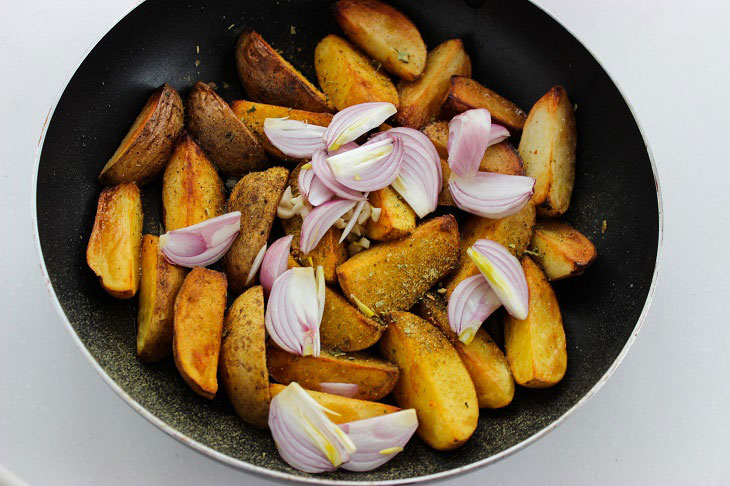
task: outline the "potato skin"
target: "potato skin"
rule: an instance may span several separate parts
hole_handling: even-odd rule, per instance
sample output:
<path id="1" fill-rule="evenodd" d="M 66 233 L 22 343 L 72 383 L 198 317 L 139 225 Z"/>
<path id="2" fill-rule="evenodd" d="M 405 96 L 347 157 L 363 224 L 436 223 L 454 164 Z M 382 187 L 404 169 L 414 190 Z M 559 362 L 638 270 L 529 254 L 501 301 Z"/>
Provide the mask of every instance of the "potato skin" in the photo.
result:
<path id="1" fill-rule="evenodd" d="M 227 212 L 241 211 L 241 230 L 223 259 L 223 264 L 231 289 L 235 292 L 240 293 L 253 283 L 245 284 L 252 264 L 259 251 L 267 242 L 276 214 L 277 207 L 289 175 L 288 169 L 280 167 L 274 167 L 265 171 L 259 172 L 253 172 L 241 178 L 232 191 L 227 204 Z"/>
<path id="2" fill-rule="evenodd" d="M 127 182 L 135 182 L 140 185 L 146 184 L 161 174 L 173 148 L 173 144 L 183 127 L 183 105 L 179 95 L 172 87 L 165 83 L 153 92 L 122 141 L 99 175 L 99 181 L 103 184 L 117 184 Z"/>
<path id="3" fill-rule="evenodd" d="M 345 296 L 355 304 L 355 297 L 376 313 L 408 309 L 434 284 L 454 268 L 458 261 L 459 253 L 459 243 L 458 228 L 455 218 L 449 215 L 434 218 L 418 226 L 412 234 L 399 240 L 381 243 L 357 254 L 338 267 L 337 271 L 339 282 Z"/>
<path id="4" fill-rule="evenodd" d="M 141 257 L 140 252 L 143 220 L 142 205 L 140 192 L 135 183 L 130 182 L 104 188 L 99 196 L 96 215 L 91 235 L 87 246 L 86 259 L 88 265 L 100 279 L 101 284 L 105 291 L 116 298 L 127 299 L 136 295 L 139 286 Z"/>
<path id="5" fill-rule="evenodd" d="M 201 148 L 185 133 L 178 140 L 172 155 L 164 171 L 162 190 L 163 218 L 165 229 L 169 231 L 193 225 L 214 217 L 222 215 L 225 207 L 226 200 L 224 186 L 215 168 L 205 155 Z"/>
<path id="6" fill-rule="evenodd" d="M 239 77 L 249 97 L 254 101 L 271 104 L 276 104 L 298 109 L 316 112 L 332 112 L 332 106 L 328 104 L 324 94 L 279 54 L 256 32 L 251 29 L 242 33 L 238 40 L 236 48 L 236 60 Z"/>
<path id="7" fill-rule="evenodd" d="M 320 330 L 320 340 L 323 347 L 337 348 L 343 351 L 357 351 L 365 349 L 375 344 L 382 334 L 384 327 L 379 321 L 365 316 L 336 291 L 326 287 L 325 304 Z"/>
<path id="8" fill-rule="evenodd" d="M 236 115 L 225 101 L 216 94 L 214 90 L 204 83 L 198 81 L 190 92 L 186 105 L 187 122 L 186 126 L 188 131 L 198 142 L 211 159 L 222 172 L 229 175 L 242 175 L 253 170 L 259 170 L 266 167 L 268 163 L 264 150 L 258 140 Z"/>
<path id="9" fill-rule="evenodd" d="M 557 299 L 545 275 L 536 263 L 526 255 L 522 260 L 522 266 L 527 280 L 529 292 L 529 310 L 526 320 L 518 320 L 506 313 L 504 324 L 506 354 L 515 380 L 518 384 L 530 388 L 543 388 L 555 385 L 563 378 L 567 368 L 567 359 L 566 342 L 562 319 Z"/>
<path id="10" fill-rule="evenodd" d="M 195 267 L 186 277 L 175 300 L 174 315 L 173 355 L 177 369 L 188 385 L 198 394 L 210 400 L 214 397 L 218 389 L 217 374 L 219 356 L 227 294 L 226 276 L 222 273 L 201 267 Z"/>
<path id="11" fill-rule="evenodd" d="M 413 81 L 423 72 L 426 62 L 426 46 L 418 30 L 411 20 L 395 8 L 377 0 L 340 0 L 333 5 L 332 9 L 335 19 L 350 40 L 367 54 L 380 63 L 388 72 L 408 81 Z"/>
<path id="12" fill-rule="evenodd" d="M 374 68 L 368 59 L 346 40 L 338 36 L 331 34 L 322 39 L 315 48 L 315 68 L 319 84 L 332 104 L 339 110 L 361 103 L 378 101 L 389 102 L 398 107 L 399 103 L 398 91 L 388 77 Z"/>
<path id="13" fill-rule="evenodd" d="M 373 240 L 382 241 L 388 241 L 404 237 L 413 232 L 416 226 L 416 214 L 412 209 L 400 196 L 395 190 L 389 186 L 385 188 L 369 193 L 368 200 L 372 207 L 381 209 L 381 213 L 378 221 L 374 221 L 370 218 L 364 224 L 365 236 Z"/>
<path id="14" fill-rule="evenodd" d="M 530 111 L 524 126 L 518 150 L 524 162 L 527 175 L 536 179 L 535 191 L 532 199 L 538 209 L 538 214 L 551 217 L 560 216 L 566 212 L 569 206 L 575 178 L 575 160 L 577 139 L 575 117 L 573 107 L 564 88 L 557 85 L 537 101 Z"/>
<path id="15" fill-rule="evenodd" d="M 144 235 L 142 242 L 141 273 L 141 280 L 139 294 L 138 319 L 136 346 L 137 358 L 144 362 L 151 363 L 159 361 L 170 355 L 172 351 L 174 305 L 177 294 L 184 281 L 187 272 L 185 268 L 169 263 L 164 257 L 159 248 L 159 237 L 152 235 Z"/>
<path id="16" fill-rule="evenodd" d="M 401 408 L 416 408 L 419 422 L 417 433 L 425 443 L 437 450 L 449 450 L 464 444 L 476 429 L 479 413 L 476 392 L 468 372 L 457 352 L 446 337 L 436 328 L 422 319 L 407 312 L 391 312 L 387 317 L 388 327 L 380 341 L 380 349 L 385 358 L 395 362 L 402 372 L 394 390 L 395 401 Z"/>
<path id="17" fill-rule="evenodd" d="M 260 428 L 267 427 L 270 398 L 269 385 L 266 356 L 266 335 L 264 315 L 264 299 L 262 286 L 255 286 L 248 289 L 235 300 L 228 311 L 225 320 L 220 354 L 219 371 L 220 377 L 229 400 L 237 413 L 245 422 Z"/>
<path id="18" fill-rule="evenodd" d="M 566 223 L 554 220 L 539 220 L 532 235 L 531 248 L 540 255 L 535 256 L 535 260 L 541 267 L 548 278 L 552 281 L 582 274 L 585 270 L 597 257 L 597 251 L 592 242 L 576 229 Z"/>
<path id="19" fill-rule="evenodd" d="M 425 68 L 421 76 L 414 81 L 400 81 L 398 85 L 400 100 L 399 112 L 395 116 L 395 121 L 404 126 L 419 129 L 437 115 L 450 88 L 450 80 L 453 75 L 471 76 L 471 60 L 465 51 L 461 39 L 452 39 L 444 42 L 428 53 Z"/>

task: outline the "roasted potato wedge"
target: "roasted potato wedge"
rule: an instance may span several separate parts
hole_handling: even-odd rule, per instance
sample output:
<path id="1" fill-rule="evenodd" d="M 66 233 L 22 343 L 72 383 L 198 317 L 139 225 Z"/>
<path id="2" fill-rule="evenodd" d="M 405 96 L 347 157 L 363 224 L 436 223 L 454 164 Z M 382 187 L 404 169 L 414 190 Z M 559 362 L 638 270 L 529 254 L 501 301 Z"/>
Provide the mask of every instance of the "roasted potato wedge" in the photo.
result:
<path id="1" fill-rule="evenodd" d="M 140 251 L 142 236 L 143 215 L 140 192 L 135 183 L 130 182 L 104 188 L 99 196 L 96 215 L 91 235 L 87 246 L 86 259 L 88 265 L 99 278 L 103 289 L 115 298 L 125 299 L 133 297 L 137 293 L 140 279 Z"/>
<path id="2" fill-rule="evenodd" d="M 393 7 L 377 0 L 340 0 L 332 6 L 334 17 L 349 39 L 367 54 L 382 65 L 388 72 L 408 81 L 413 81 L 422 73 L 426 64 L 427 53 L 425 44 L 418 30 L 411 20 Z"/>
<path id="3" fill-rule="evenodd" d="M 223 259 L 223 264 L 231 289 L 235 292 L 240 293 L 255 282 L 247 281 L 250 270 L 255 258 L 261 249 L 267 242 L 276 214 L 278 204 L 287 182 L 289 173 L 287 169 L 280 167 L 274 167 L 265 171 L 259 172 L 253 172 L 241 178 L 232 191 L 227 204 L 227 211 L 241 211 L 241 230 Z"/>
<path id="4" fill-rule="evenodd" d="M 285 385 L 295 381 L 306 389 L 318 391 L 326 391 L 321 389 L 321 383 L 347 383 L 359 385 L 357 391 L 352 398 L 364 400 L 379 400 L 389 394 L 393 389 L 398 379 L 399 369 L 394 364 L 380 358 L 363 353 L 352 353 L 346 354 L 339 351 L 329 351 L 323 349 L 318 357 L 293 355 L 281 349 L 269 341 L 267 348 L 267 358 L 269 373 L 274 380 Z"/>
<path id="5" fill-rule="evenodd" d="M 553 220 L 541 220 L 536 224 L 530 247 L 539 255 L 534 258 L 551 281 L 582 274 L 587 267 L 597 258 L 597 251 L 592 242 L 576 229 L 565 223 Z"/>
<path id="6" fill-rule="evenodd" d="M 453 216 L 447 215 L 434 218 L 418 226 L 412 234 L 399 240 L 381 243 L 357 254 L 338 267 L 337 272 L 339 282 L 345 296 L 355 304 L 363 304 L 375 313 L 384 313 L 396 310 L 409 309 L 434 284 L 456 266 L 459 256 L 459 236 L 457 222 Z"/>
<path id="7" fill-rule="evenodd" d="M 491 90 L 483 86 L 476 81 L 466 76 L 453 76 L 450 81 L 450 89 L 442 108 L 442 117 L 447 119 L 471 109 L 482 108 L 489 110 L 493 122 L 501 125 L 508 129 L 512 135 L 519 135 L 524 125 L 527 114 L 513 103 Z"/>
<path id="8" fill-rule="evenodd" d="M 470 344 L 465 344 L 459 340 L 455 332 L 451 329 L 448 319 L 446 302 L 438 295 L 429 292 L 414 308 L 415 313 L 441 330 L 455 348 L 471 377 L 476 391 L 479 408 L 501 408 L 507 406 L 511 402 L 514 395 L 515 385 L 506 357 L 489 335 L 482 327 L 478 330 Z"/>
<path id="9" fill-rule="evenodd" d="M 194 391 L 205 398 L 212 399 L 218 390 L 217 372 L 227 294 L 226 276 L 222 273 L 201 267 L 196 267 L 186 277 L 177 295 L 174 306 L 173 354 L 176 366 L 182 377 Z"/>
<path id="10" fill-rule="evenodd" d="M 340 424 L 379 416 L 400 411 L 399 407 L 377 402 L 349 398 L 331 394 L 308 390 L 307 391 L 318 403 L 335 414 L 328 414 L 329 418 L 336 424 Z M 270 392 L 272 398 L 285 389 L 284 385 L 271 383 L 270 386 Z"/>
<path id="11" fill-rule="evenodd" d="M 242 33 L 238 40 L 236 48 L 236 60 L 239 77 L 249 97 L 254 101 L 271 104 L 276 104 L 298 109 L 316 112 L 331 112 L 332 108 L 323 93 L 277 52 L 256 32 L 251 29 Z"/>
<path id="12" fill-rule="evenodd" d="M 173 148 L 173 144 L 183 127 L 183 106 L 179 94 L 169 85 L 163 83 L 150 97 L 119 146 L 101 171 L 99 181 L 104 184 L 117 184 L 127 182 L 135 182 L 141 185 L 151 181 L 161 174 Z"/>
<path id="13" fill-rule="evenodd" d="M 388 241 L 404 237 L 413 232 L 416 226 L 416 214 L 394 189 L 390 187 L 371 192 L 368 197 L 368 201 L 373 208 L 381 208 L 381 213 L 377 221 L 373 221 L 370 217 L 364 224 L 365 236 L 371 239 L 379 241 Z"/>
<path id="14" fill-rule="evenodd" d="M 260 428 L 267 427 L 270 397 L 266 355 L 266 338 L 263 290 L 261 286 L 255 286 L 248 289 L 235 300 L 229 309 L 225 319 L 220 355 L 219 374 L 228 398 L 237 413 L 245 422 Z"/>
<path id="15" fill-rule="evenodd" d="M 205 83 L 197 82 L 190 93 L 186 105 L 187 122 L 186 126 L 189 133 L 194 137 L 216 165 L 224 173 L 230 175 L 242 175 L 250 171 L 264 169 L 268 164 L 266 155 L 258 139 L 235 114 L 228 104 Z"/>
<path id="16" fill-rule="evenodd" d="M 388 327 L 379 343 L 384 357 L 396 363 L 402 372 L 394 390 L 395 401 L 401 408 L 416 408 L 419 422 L 417 433 L 422 440 L 436 450 L 449 450 L 462 445 L 476 429 L 479 412 L 476 391 L 469 374 L 459 355 L 446 337 L 436 328 L 419 317 L 407 312 L 392 312 L 387 316 Z"/>
<path id="17" fill-rule="evenodd" d="M 315 52 L 315 69 L 319 83 L 329 100 L 338 110 L 342 110 L 350 106 L 361 103 L 378 101 L 389 102 L 398 107 L 399 103 L 399 97 L 396 88 L 387 76 L 373 67 L 369 59 L 360 52 L 346 40 L 338 36 L 331 34 L 322 39 L 316 47 Z"/>
<path id="18" fill-rule="evenodd" d="M 529 310 L 526 320 L 519 320 L 505 313 L 505 350 L 515 381 L 520 385 L 531 388 L 543 388 L 555 385 L 563 378 L 567 367 L 566 339 L 560 310 L 557 299 L 545 275 L 536 263 L 526 255 L 522 260 L 522 265 L 527 281 L 529 292 Z"/>
<path id="19" fill-rule="evenodd" d="M 142 242 L 141 265 L 141 279 L 139 295 L 137 337 L 136 342 L 137 357 L 142 361 L 149 363 L 160 361 L 170 355 L 172 351 L 174 305 L 177 294 L 184 281 L 187 272 L 185 268 L 169 263 L 164 257 L 159 248 L 159 237 L 152 235 L 144 235 Z"/>
<path id="20" fill-rule="evenodd" d="M 185 133 L 180 137 L 164 172 L 162 190 L 163 218 L 165 230 L 169 231 L 193 225 L 214 217 L 222 215 L 225 207 L 226 198 L 223 184 L 215 168 L 198 145 Z"/>
<path id="21" fill-rule="evenodd" d="M 564 214 L 569 206 L 575 178 L 575 164 L 577 133 L 573 106 L 564 88 L 558 86 L 553 88 L 535 103 L 530 112 L 525 123 L 518 150 L 524 162 L 527 175 L 536 179 L 535 191 L 532 200 L 536 204 L 539 214 L 552 217 Z"/>
<path id="22" fill-rule="evenodd" d="M 449 297 L 458 284 L 465 279 L 480 272 L 465 252 L 479 239 L 490 239 L 504 246 L 519 259 L 529 245 L 535 223 L 535 206 L 530 201 L 521 211 L 511 216 L 495 220 L 472 215 L 468 215 L 462 226 L 460 244 L 460 258 L 458 266 L 444 281 L 447 292 L 445 296 Z"/>
<path id="23" fill-rule="evenodd" d="M 279 106 L 240 100 L 232 102 L 231 106 L 234 112 L 252 132 L 256 134 L 266 153 L 270 156 L 280 160 L 292 162 L 298 162 L 302 160 L 285 155 L 270 142 L 264 131 L 264 123 L 266 118 L 286 118 L 324 127 L 328 126 L 332 119 L 331 113 L 322 113 L 305 111 Z"/>
<path id="24" fill-rule="evenodd" d="M 401 125 L 418 129 L 431 120 L 438 114 L 450 87 L 450 80 L 453 75 L 471 76 L 471 60 L 465 51 L 461 39 L 451 39 L 442 43 L 428 53 L 425 68 L 421 76 L 413 81 L 401 81 L 398 85 L 400 108 L 394 119 Z"/>
<path id="25" fill-rule="evenodd" d="M 320 327 L 320 340 L 323 347 L 336 348 L 343 351 L 357 351 L 365 349 L 375 344 L 382 334 L 384 327 L 380 322 L 364 315 L 337 292 L 327 287 L 325 298 L 325 307 Z"/>

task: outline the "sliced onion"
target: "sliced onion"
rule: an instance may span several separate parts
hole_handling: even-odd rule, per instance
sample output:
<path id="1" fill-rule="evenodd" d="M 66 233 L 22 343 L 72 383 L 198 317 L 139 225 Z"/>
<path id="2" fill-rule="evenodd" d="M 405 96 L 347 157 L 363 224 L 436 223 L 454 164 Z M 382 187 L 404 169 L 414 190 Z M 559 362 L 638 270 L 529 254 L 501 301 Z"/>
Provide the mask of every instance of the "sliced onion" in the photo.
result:
<path id="1" fill-rule="evenodd" d="M 368 203 L 366 199 L 358 203 L 348 223 L 344 229 L 343 228 L 342 234 L 338 243 L 342 243 L 352 230 L 356 223 L 357 223 L 364 206 Z M 364 195 L 367 197 L 368 193 Z"/>
<path id="2" fill-rule="evenodd" d="M 246 287 L 252 282 L 256 275 L 260 267 L 264 257 L 267 250 L 267 244 L 264 244 L 258 253 L 253 262 L 248 274 L 245 284 Z"/>
<path id="3" fill-rule="evenodd" d="M 517 213 L 526 205 L 531 198 L 534 191 L 535 179 L 530 177 L 483 172 L 479 172 L 471 178 L 463 178 L 452 176 L 449 182 L 449 189 L 452 197 L 457 207 L 468 212 L 485 218 L 498 219 Z"/>
<path id="4" fill-rule="evenodd" d="M 384 121 L 397 112 L 396 108 L 392 103 L 384 102 L 369 102 L 351 106 L 335 114 L 324 135 L 325 142 L 328 150 L 336 150 L 346 143 L 356 140 L 357 138 L 382 124 Z"/>
<path id="5" fill-rule="evenodd" d="M 314 206 L 318 206 L 331 199 L 335 196 L 334 192 L 329 189 L 316 175 L 314 170 L 310 169 L 300 169 L 298 180 L 298 185 L 300 193 L 303 194 L 310 204 Z"/>
<path id="6" fill-rule="evenodd" d="M 359 191 L 373 191 L 389 186 L 398 175 L 403 161 L 403 142 L 399 135 L 390 135 L 386 138 L 370 141 L 355 149 L 336 155 L 330 155 L 327 160 L 337 181 L 348 188 Z"/>
<path id="7" fill-rule="evenodd" d="M 408 409 L 389 414 L 342 424 L 339 427 L 346 432 L 356 447 L 356 451 L 350 453 L 350 460 L 342 464 L 341 468 L 352 471 L 370 471 L 384 464 L 393 458 L 403 449 L 418 427 L 418 421 L 415 409 Z"/>
<path id="8" fill-rule="evenodd" d="M 525 274 L 519 261 L 505 247 L 494 241 L 486 239 L 479 239 L 466 252 L 486 279 L 509 314 L 518 319 L 523 320 L 528 316 L 529 296 Z"/>
<path id="9" fill-rule="evenodd" d="M 487 318 L 502 305 L 497 295 L 492 289 L 484 276 L 480 273 L 463 280 L 459 283 L 450 296 L 448 304 L 448 318 L 451 329 L 458 335 L 459 340 L 466 344 L 471 342 L 476 332 Z"/>
<path id="10" fill-rule="evenodd" d="M 303 253 L 307 254 L 313 250 L 327 231 L 335 224 L 335 222 L 356 205 L 356 201 L 341 199 L 334 199 L 314 208 L 303 220 L 300 237 L 300 248 Z"/>
<path id="11" fill-rule="evenodd" d="M 276 278 L 288 269 L 288 260 L 291 244 L 293 238 L 292 234 L 278 239 L 269 247 L 264 256 L 261 265 L 261 271 L 259 277 L 260 282 L 266 294 L 269 294 Z"/>
<path id="12" fill-rule="evenodd" d="M 454 117 L 449 123 L 449 133 L 447 142 L 448 162 L 452 172 L 458 176 L 466 178 L 474 176 L 479 169 L 481 160 L 490 141 L 491 115 L 485 108 L 468 110 Z"/>
<path id="13" fill-rule="evenodd" d="M 503 141 L 509 138 L 510 134 L 508 130 L 504 127 L 500 125 L 492 123 L 490 130 L 490 137 L 488 142 L 487 147 L 494 145 Z"/>
<path id="14" fill-rule="evenodd" d="M 313 170 L 320 182 L 324 185 L 338 197 L 345 199 L 356 200 L 363 200 L 363 192 L 348 188 L 339 182 L 336 178 L 327 160 L 328 155 L 325 150 L 318 150 L 313 155 L 311 163 Z M 356 144 L 352 143 L 345 146 L 332 154 L 343 153 L 357 148 Z"/>
<path id="15" fill-rule="evenodd" d="M 325 393 L 351 398 L 358 392 L 359 386 L 358 384 L 335 382 L 320 382 L 320 390 Z"/>
<path id="16" fill-rule="evenodd" d="M 191 268 L 198 266 L 206 266 L 216 262 L 227 252 L 240 230 L 240 220 L 241 214 L 238 210 L 202 222 L 191 226 L 167 232 L 160 237 L 160 247 L 167 260 L 174 264 Z"/>
<path id="17" fill-rule="evenodd" d="M 325 147 L 324 141 L 325 127 L 309 124 L 301 121 L 284 118 L 266 118 L 264 122 L 264 132 L 271 143 L 284 154 L 291 157 L 300 158 L 310 158 L 315 150 Z"/>
<path id="18" fill-rule="evenodd" d="M 269 411 L 268 424 L 278 451 L 283 460 L 293 467 L 305 472 L 316 473 L 333 470 L 350 459 L 356 448 L 355 444 L 345 432 L 324 414 L 330 411 L 318 403 L 296 382 L 293 382 L 271 400 Z"/>

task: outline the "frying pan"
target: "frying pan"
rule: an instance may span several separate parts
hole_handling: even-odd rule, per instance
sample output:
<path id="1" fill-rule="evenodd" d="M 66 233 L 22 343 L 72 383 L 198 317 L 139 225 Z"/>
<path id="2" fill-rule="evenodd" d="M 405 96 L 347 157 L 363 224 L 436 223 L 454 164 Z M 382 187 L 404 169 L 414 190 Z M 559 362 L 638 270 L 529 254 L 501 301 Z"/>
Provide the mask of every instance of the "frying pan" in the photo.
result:
<path id="1" fill-rule="evenodd" d="M 95 179 L 153 89 L 166 81 L 185 96 L 195 80 L 213 81 L 226 101 L 245 98 L 234 68 L 234 44 L 239 33 L 247 27 L 254 28 L 313 80 L 313 47 L 326 34 L 340 32 L 329 13 L 329 3 L 315 0 L 244 1 L 210 0 L 147 0 L 124 17 L 91 50 L 68 83 L 49 121 L 38 163 L 36 205 L 37 235 L 47 278 L 61 316 L 100 375 L 127 403 L 158 427 L 197 450 L 230 465 L 268 476 L 312 482 L 404 482 L 440 478 L 490 463 L 508 455 L 551 430 L 604 383 L 630 346 L 647 310 L 656 278 L 661 229 L 659 186 L 650 154 L 630 108 L 612 80 L 582 44 L 546 13 L 525 0 L 501 1 L 422 0 L 392 2 L 417 24 L 429 48 L 451 37 L 462 37 L 473 62 L 473 77 L 527 110 L 551 85 L 564 85 L 575 105 L 578 130 L 577 177 L 570 210 L 564 218 L 594 241 L 600 257 L 584 276 L 553 283 L 564 317 L 569 359 L 567 374 L 560 384 L 550 389 L 532 390 L 518 387 L 513 404 L 499 411 L 482 410 L 478 428 L 468 444 L 453 452 L 435 452 L 415 438 L 399 456 L 381 468 L 367 473 L 338 472 L 313 476 L 293 470 L 279 459 L 268 431 L 253 430 L 237 418 L 223 393 L 210 402 L 194 394 L 180 378 L 171 359 L 155 365 L 144 365 L 135 358 L 135 301 L 119 301 L 105 294 L 84 261 L 85 247 L 91 230 L 100 186 Z M 160 183 L 144 187 L 145 231 L 158 232 L 160 216 Z"/>

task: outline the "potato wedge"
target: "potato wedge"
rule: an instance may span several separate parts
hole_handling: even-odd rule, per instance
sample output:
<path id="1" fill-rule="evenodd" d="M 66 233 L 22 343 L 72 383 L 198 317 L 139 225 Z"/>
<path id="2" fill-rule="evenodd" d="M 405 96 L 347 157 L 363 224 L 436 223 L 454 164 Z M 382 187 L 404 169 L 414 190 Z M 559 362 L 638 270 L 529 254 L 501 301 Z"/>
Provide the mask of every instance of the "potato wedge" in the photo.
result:
<path id="1" fill-rule="evenodd" d="M 238 40 L 236 48 L 236 60 L 239 77 L 249 97 L 254 101 L 271 104 L 275 104 L 293 108 L 315 112 L 331 112 L 332 108 L 323 93 L 277 52 L 256 32 L 249 30 L 242 33 Z"/>
<path id="2" fill-rule="evenodd" d="M 451 328 L 448 320 L 447 305 L 441 296 L 429 293 L 414 307 L 414 311 L 417 315 L 431 323 L 444 333 L 456 350 L 470 375 L 476 391 L 479 408 L 501 408 L 507 406 L 513 399 L 515 388 L 514 381 L 506 357 L 489 335 L 485 329 L 481 328 L 477 331 L 471 343 L 467 345 L 460 341 L 457 335 Z"/>
<path id="3" fill-rule="evenodd" d="M 575 176 L 575 162 L 577 137 L 574 110 L 564 88 L 558 86 L 553 88 L 534 104 L 525 123 L 518 150 L 524 162 L 527 175 L 536 179 L 535 191 L 532 199 L 538 210 L 538 214 L 551 217 L 563 215 L 569 207 Z"/>
<path id="4" fill-rule="evenodd" d="M 171 354 L 173 333 L 174 305 L 177 294 L 184 281 L 187 272 L 185 268 L 169 263 L 164 257 L 159 248 L 159 237 L 152 235 L 144 235 L 142 242 L 141 271 L 141 278 L 139 294 L 138 319 L 136 346 L 137 357 L 143 362 L 152 363 L 162 360 Z"/>
<path id="5" fill-rule="evenodd" d="M 270 397 L 266 355 L 266 335 L 264 315 L 264 299 L 262 286 L 255 286 L 248 289 L 235 300 L 228 311 L 225 320 L 220 354 L 219 371 L 220 377 L 227 396 L 237 413 L 245 422 L 260 428 L 267 427 Z"/>
<path id="6" fill-rule="evenodd" d="M 254 280 L 247 281 L 250 270 L 255 258 L 261 249 L 267 242 L 276 214 L 278 204 L 287 182 L 289 174 L 287 169 L 280 167 L 274 167 L 265 171 L 259 172 L 253 172 L 241 178 L 232 191 L 228 201 L 227 211 L 241 211 L 241 230 L 223 259 L 223 264 L 231 289 L 235 292 L 239 293 L 254 284 Z"/>
<path id="7" fill-rule="evenodd" d="M 293 355 L 279 348 L 270 341 L 267 346 L 267 358 L 269 373 L 274 380 L 285 385 L 296 382 L 306 389 L 325 392 L 321 387 L 321 383 L 348 383 L 358 385 L 358 390 L 352 398 L 364 400 L 379 400 L 389 394 L 393 389 L 397 381 L 399 372 L 398 367 L 384 359 L 363 353 L 352 353 L 346 354 L 340 351 L 330 351 L 323 349 L 318 357 Z"/>
<path id="8" fill-rule="evenodd" d="M 462 280 L 479 273 L 478 269 L 465 252 L 479 239 L 490 239 L 504 246 L 519 259 L 522 255 L 530 241 L 535 223 L 535 205 L 529 202 L 521 211 L 511 216 L 495 220 L 472 215 L 468 215 L 462 226 L 460 245 L 460 258 L 458 266 L 444 281 L 447 299 Z"/>
<path id="9" fill-rule="evenodd" d="M 565 223 L 553 220 L 541 220 L 536 224 L 530 247 L 540 255 L 534 258 L 551 281 L 582 274 L 585 270 L 597 257 L 597 251 L 592 242 L 576 229 Z"/>
<path id="10" fill-rule="evenodd" d="M 183 129 L 183 106 L 179 94 L 169 85 L 163 83 L 150 97 L 119 146 L 101 171 L 98 179 L 103 184 L 117 184 L 127 182 L 135 182 L 140 185 L 146 184 L 161 174 L 173 149 L 173 143 Z"/>
<path id="11" fill-rule="evenodd" d="M 365 349 L 375 344 L 382 334 L 384 327 L 379 321 L 365 316 L 336 291 L 326 287 L 325 302 L 325 307 L 320 328 L 320 340 L 323 347 L 335 348 L 345 351 L 357 351 Z"/>
<path id="12" fill-rule="evenodd" d="M 219 96 L 205 83 L 197 82 L 191 91 L 186 104 L 187 122 L 186 126 L 189 133 L 194 137 L 216 165 L 224 173 L 230 175 L 242 175 L 250 171 L 264 169 L 268 164 L 266 155 L 258 139 L 235 114 L 227 103 Z"/>
<path id="13" fill-rule="evenodd" d="M 227 296 L 227 287 L 226 276 L 222 273 L 201 267 L 196 267 L 186 277 L 177 295 L 174 306 L 173 354 L 176 366 L 182 377 L 194 391 L 205 398 L 212 399 L 218 390 L 217 374 L 219 355 Z"/>
<path id="14" fill-rule="evenodd" d="M 369 59 L 360 52 L 346 40 L 338 36 L 331 34 L 321 40 L 315 48 L 315 69 L 319 83 L 329 100 L 338 110 L 342 110 L 350 106 L 361 103 L 378 101 L 389 102 L 398 107 L 399 103 L 399 97 L 396 88 L 387 76 L 373 67 Z"/>
<path id="15" fill-rule="evenodd" d="M 231 106 L 234 112 L 253 133 L 257 135 L 262 146 L 266 153 L 270 156 L 280 160 L 292 162 L 298 162 L 302 160 L 285 155 L 270 142 L 264 131 L 264 122 L 266 118 L 286 118 L 324 127 L 328 126 L 332 119 L 331 113 L 319 113 L 300 110 L 279 106 L 240 100 L 232 102 Z"/>
<path id="16" fill-rule="evenodd" d="M 529 310 L 526 320 L 519 320 L 505 313 L 505 350 L 515 381 L 520 385 L 531 388 L 541 388 L 553 386 L 563 378 L 567 367 L 566 339 L 560 310 L 557 299 L 545 275 L 536 263 L 526 255 L 522 260 L 522 265 L 527 281 L 529 292 Z"/>
<path id="17" fill-rule="evenodd" d="M 396 310 L 408 309 L 434 284 L 456 266 L 459 256 L 459 238 L 457 222 L 451 214 L 434 218 L 418 226 L 412 234 L 399 240 L 381 243 L 355 255 L 337 268 L 338 279 L 344 295 L 356 305 L 360 302 L 376 313 L 384 313 Z"/>
<path id="18" fill-rule="evenodd" d="M 442 117 L 447 119 L 471 109 L 480 108 L 486 109 L 490 112 L 492 121 L 507 128 L 513 136 L 520 135 L 526 119 L 527 114 L 513 103 L 491 90 L 483 86 L 476 81 L 466 76 L 453 76 L 450 81 L 450 89 L 442 108 Z"/>
<path id="19" fill-rule="evenodd" d="M 437 115 L 449 91 L 451 76 L 458 75 L 471 76 L 471 60 L 465 51 L 461 39 L 451 39 L 442 43 L 428 53 L 425 68 L 421 76 L 414 81 L 399 81 L 398 88 L 400 103 L 399 111 L 395 116 L 395 120 L 403 126 L 419 129 Z"/>
<path id="20" fill-rule="evenodd" d="M 321 405 L 335 413 L 327 415 L 334 423 L 340 424 L 379 416 L 396 412 L 401 410 L 399 407 L 377 402 L 349 398 L 331 394 L 308 390 L 306 391 Z M 285 389 L 284 385 L 272 383 L 270 386 L 270 392 L 272 398 Z"/>
<path id="21" fill-rule="evenodd" d="M 416 214 L 394 189 L 389 186 L 384 188 L 370 193 L 368 197 L 368 201 L 373 208 L 381 208 L 381 213 L 377 221 L 373 221 L 370 217 L 364 224 L 365 236 L 371 239 L 379 241 L 388 241 L 404 237 L 413 232 L 416 226 Z"/>
<path id="22" fill-rule="evenodd" d="M 223 184 L 215 168 L 198 145 L 185 133 L 178 140 L 172 155 L 164 172 L 162 190 L 163 218 L 165 230 L 169 231 L 193 225 L 214 217 L 222 215 L 225 207 L 226 197 Z"/>
<path id="23" fill-rule="evenodd" d="M 96 215 L 91 235 L 88 242 L 86 256 L 87 264 L 99 278 L 103 289 L 115 298 L 126 299 L 131 298 L 137 293 L 140 279 L 140 251 L 142 236 L 143 215 L 140 192 L 135 183 L 130 182 L 104 188 L 99 196 Z"/>
<path id="24" fill-rule="evenodd" d="M 394 390 L 395 401 L 401 408 L 416 408 L 419 424 L 417 434 L 427 444 L 437 450 L 449 450 L 462 445 L 476 429 L 479 412 L 476 391 L 469 374 L 459 355 L 446 337 L 436 328 L 419 317 L 407 312 L 391 312 L 387 317 L 388 327 L 380 341 L 380 348 L 384 357 L 396 363 L 402 372 Z"/>

